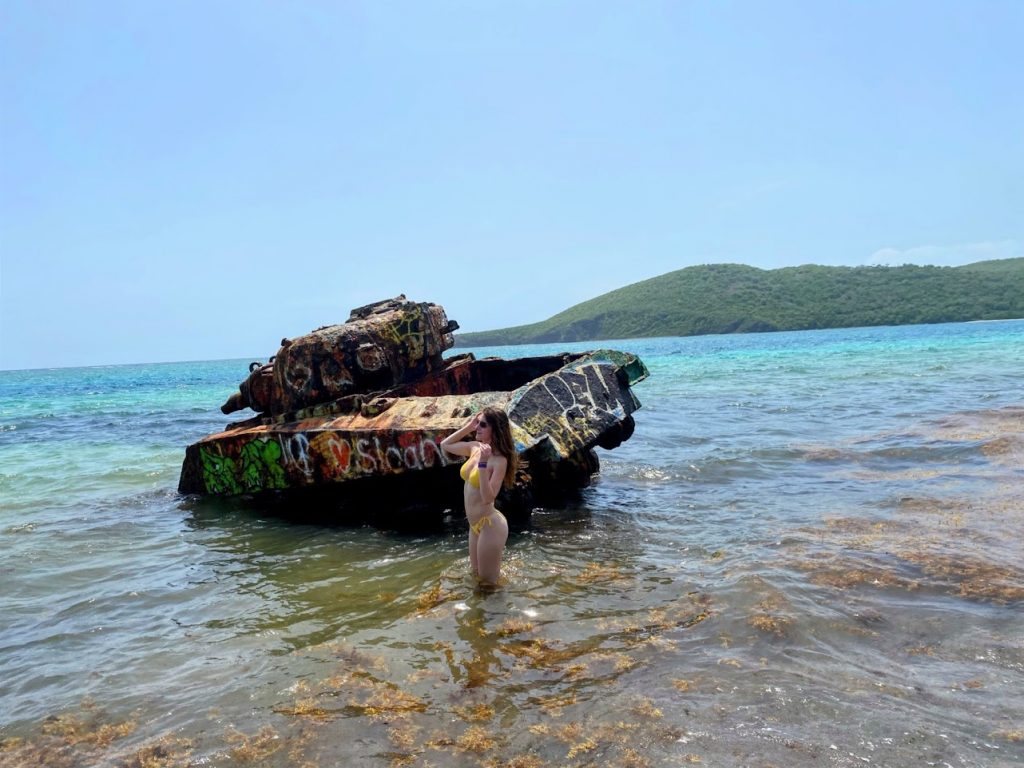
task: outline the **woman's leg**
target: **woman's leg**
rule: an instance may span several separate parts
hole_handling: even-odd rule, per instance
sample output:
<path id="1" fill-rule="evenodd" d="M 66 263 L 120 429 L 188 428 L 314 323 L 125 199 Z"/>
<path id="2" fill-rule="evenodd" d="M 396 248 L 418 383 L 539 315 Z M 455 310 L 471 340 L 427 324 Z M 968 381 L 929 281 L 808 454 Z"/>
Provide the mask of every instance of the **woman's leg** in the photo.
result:
<path id="1" fill-rule="evenodd" d="M 476 573 L 481 580 L 489 584 L 496 585 L 499 579 L 502 556 L 508 536 L 508 527 L 506 519 L 499 513 L 493 513 L 490 517 L 491 525 L 485 523 L 476 541 Z M 473 561 L 471 543 L 471 564 Z"/>
<path id="2" fill-rule="evenodd" d="M 475 575 L 479 575 L 478 546 L 479 536 L 470 528 L 469 537 L 469 553 L 472 573 Z"/>

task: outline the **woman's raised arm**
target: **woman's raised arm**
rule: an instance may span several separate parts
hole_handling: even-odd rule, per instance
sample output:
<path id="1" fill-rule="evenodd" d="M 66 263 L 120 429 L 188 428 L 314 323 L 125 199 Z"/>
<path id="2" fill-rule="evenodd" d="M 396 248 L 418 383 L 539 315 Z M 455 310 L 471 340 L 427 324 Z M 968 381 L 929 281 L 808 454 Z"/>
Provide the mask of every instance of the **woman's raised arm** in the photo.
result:
<path id="1" fill-rule="evenodd" d="M 466 456 L 470 456 L 475 445 L 473 442 L 465 442 L 463 438 L 470 433 L 476 430 L 480 419 L 480 414 L 477 414 L 472 417 L 460 428 L 445 438 L 441 442 L 441 447 L 447 452 L 454 455 Z"/>

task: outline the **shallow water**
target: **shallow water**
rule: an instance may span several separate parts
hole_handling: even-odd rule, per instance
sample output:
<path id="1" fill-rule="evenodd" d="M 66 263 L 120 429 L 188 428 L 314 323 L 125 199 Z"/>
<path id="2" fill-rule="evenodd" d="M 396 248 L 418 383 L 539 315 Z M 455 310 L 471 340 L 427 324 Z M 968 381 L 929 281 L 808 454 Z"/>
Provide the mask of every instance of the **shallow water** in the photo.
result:
<path id="1" fill-rule="evenodd" d="M 282 521 L 253 501 L 184 498 L 174 492 L 185 444 L 224 425 L 217 408 L 246 372 L 246 361 L 0 373 L 0 576 L 4 584 L 0 636 L 0 765 L 595 765 L 1017 765 L 1024 757 L 1024 321 L 629 341 L 606 344 L 640 353 L 653 375 L 635 389 L 642 404 L 633 439 L 602 457 L 602 473 L 565 508 L 541 509 L 510 538 L 504 589 L 485 595 L 468 578 L 464 522 L 454 512 L 440 533 L 423 536 Z M 589 344 L 481 350 L 511 356 L 598 346 Z"/>

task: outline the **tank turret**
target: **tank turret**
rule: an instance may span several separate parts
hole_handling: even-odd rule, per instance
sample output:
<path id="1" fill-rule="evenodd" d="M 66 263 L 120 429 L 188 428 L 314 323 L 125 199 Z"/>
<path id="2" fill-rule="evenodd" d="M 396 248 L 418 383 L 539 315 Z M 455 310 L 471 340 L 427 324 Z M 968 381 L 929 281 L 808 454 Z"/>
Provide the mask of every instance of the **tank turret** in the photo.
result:
<path id="1" fill-rule="evenodd" d="M 354 394 L 381 391 L 419 378 L 444 367 L 442 353 L 454 345 L 453 332 L 459 325 L 448 319 L 442 307 L 431 303 L 414 303 L 401 296 L 353 309 L 346 323 L 322 327 L 296 339 L 284 339 L 276 355 L 266 364 L 252 363 L 248 377 L 221 408 L 225 414 L 247 407 L 275 416 Z"/>

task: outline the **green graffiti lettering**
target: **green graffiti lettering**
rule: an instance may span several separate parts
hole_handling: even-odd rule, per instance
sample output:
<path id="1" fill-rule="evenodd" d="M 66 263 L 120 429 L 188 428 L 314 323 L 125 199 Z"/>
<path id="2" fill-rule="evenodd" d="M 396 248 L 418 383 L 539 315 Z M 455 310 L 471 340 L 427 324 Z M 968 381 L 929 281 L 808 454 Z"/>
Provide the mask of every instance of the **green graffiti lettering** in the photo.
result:
<path id="1" fill-rule="evenodd" d="M 282 450 L 277 440 L 253 440 L 242 447 L 240 454 L 240 460 L 242 465 L 241 482 L 246 490 L 277 489 L 286 488 L 288 484 L 284 468 L 281 463 Z"/>
<path id="2" fill-rule="evenodd" d="M 237 494 L 243 492 L 236 479 L 236 465 L 234 460 L 230 457 L 218 455 L 204 446 L 200 446 L 199 450 L 202 466 L 204 483 L 208 492 L 215 494 Z"/>

